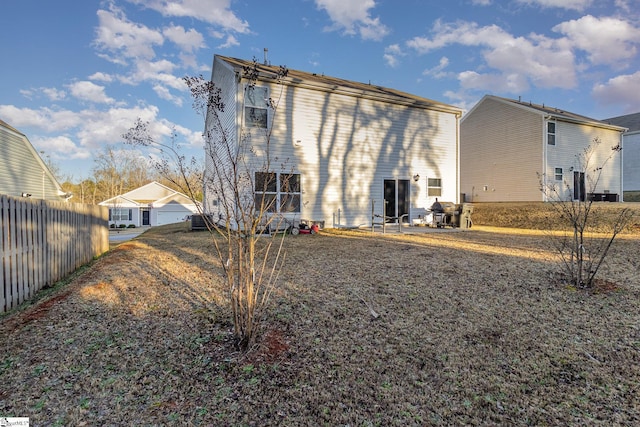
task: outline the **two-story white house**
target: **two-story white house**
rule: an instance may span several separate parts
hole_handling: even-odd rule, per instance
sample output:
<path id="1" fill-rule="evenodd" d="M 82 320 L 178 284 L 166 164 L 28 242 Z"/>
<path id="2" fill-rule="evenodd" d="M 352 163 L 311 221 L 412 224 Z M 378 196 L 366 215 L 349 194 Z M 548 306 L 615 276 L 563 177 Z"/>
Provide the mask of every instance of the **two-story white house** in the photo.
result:
<path id="1" fill-rule="evenodd" d="M 611 149 L 622 144 L 622 134 L 625 128 L 548 106 L 494 96 L 486 95 L 462 118 L 460 128 L 460 149 L 461 191 L 468 202 L 485 202 L 546 201 L 547 195 L 540 189 L 555 185 L 559 188 L 569 187 L 567 196 L 576 200 L 591 197 L 595 200 L 622 201 L 622 153 Z M 599 173 L 597 185 L 589 180 L 590 170 L 586 170 L 579 157 L 588 146 L 596 147 L 589 165 L 594 168 L 605 166 Z M 601 142 L 594 145 L 596 139 Z"/>
<path id="2" fill-rule="evenodd" d="M 396 222 L 409 222 L 436 200 L 457 202 L 459 193 L 458 143 L 460 108 L 384 87 L 289 69 L 285 77 L 278 78 L 279 67 L 215 55 L 211 80 L 219 90 L 224 110 L 207 116 L 206 173 L 209 183 L 213 175 L 222 173 L 226 162 L 210 154 L 229 146 L 232 153 L 243 152 L 242 167 L 248 170 L 246 184 L 253 200 L 277 200 L 273 210 L 290 218 L 323 221 L 326 226 L 367 226 L 374 216 Z M 206 213 L 222 216 L 221 194 L 205 181 L 204 209 Z"/>

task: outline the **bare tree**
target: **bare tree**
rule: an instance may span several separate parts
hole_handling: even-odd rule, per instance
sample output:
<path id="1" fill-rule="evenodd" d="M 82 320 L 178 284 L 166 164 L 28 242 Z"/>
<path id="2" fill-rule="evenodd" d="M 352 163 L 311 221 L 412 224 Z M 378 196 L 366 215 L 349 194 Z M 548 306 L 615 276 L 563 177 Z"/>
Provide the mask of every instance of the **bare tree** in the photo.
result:
<path id="1" fill-rule="evenodd" d="M 285 216 L 273 214 L 285 211 L 289 205 L 300 202 L 288 197 L 272 197 L 269 190 L 277 186 L 286 189 L 299 185 L 299 179 L 288 170 L 285 161 L 275 162 L 270 153 L 272 125 L 278 102 L 271 98 L 262 100 L 269 111 L 268 115 L 255 118 L 259 120 L 270 118 L 270 123 L 262 129 L 244 130 L 238 142 L 221 117 L 226 112 L 221 90 L 212 82 L 200 76 L 184 78 L 192 94 L 194 111 L 202 115 L 206 124 L 205 135 L 205 171 L 200 176 L 207 195 L 207 201 L 216 210 L 215 215 L 204 215 L 228 289 L 236 339 L 240 349 L 248 349 L 255 340 L 269 296 L 278 278 L 284 258 L 283 246 L 284 234 L 278 241 L 269 237 L 264 231 L 288 229 L 289 222 L 283 227 L 282 222 L 287 221 Z M 159 143 L 150 136 L 147 123 L 139 121 L 123 136 L 126 141 L 135 145 L 155 146 L 165 155 L 161 161 L 156 162 L 156 167 L 194 201 L 198 200 L 196 187 L 188 177 L 198 176 L 194 171 L 199 163 L 182 155 L 173 135 L 170 144 Z M 246 95 L 250 97 L 261 72 L 254 58 L 253 66 L 244 68 L 243 77 L 249 82 L 244 89 Z M 269 79 L 278 85 L 287 74 L 286 68 L 280 67 Z M 252 141 L 259 142 L 260 149 L 256 149 Z"/>
<path id="2" fill-rule="evenodd" d="M 543 174 L 540 176 L 541 190 L 554 211 L 570 232 L 550 235 L 554 247 L 560 258 L 563 270 L 572 285 L 581 288 L 590 288 L 594 286 L 594 280 L 602 265 L 615 238 L 624 230 L 634 215 L 632 209 L 624 208 L 616 212 L 608 221 L 610 228 L 605 236 L 593 234 L 592 229 L 597 216 L 593 207 L 594 198 L 589 196 L 596 192 L 604 171 L 610 160 L 622 150 L 619 145 L 612 147 L 610 153 L 603 158 L 598 158 L 595 153 L 602 153 L 600 138 L 594 138 L 591 144 L 576 156 L 572 179 L 563 179 L 562 184 L 547 183 Z"/>
<path id="3" fill-rule="evenodd" d="M 148 183 L 151 179 L 149 172 L 149 160 L 142 156 L 139 152 L 131 150 L 116 150 L 109 147 L 95 156 L 94 161 L 93 173 L 98 197 L 102 201 L 116 196 Z"/>

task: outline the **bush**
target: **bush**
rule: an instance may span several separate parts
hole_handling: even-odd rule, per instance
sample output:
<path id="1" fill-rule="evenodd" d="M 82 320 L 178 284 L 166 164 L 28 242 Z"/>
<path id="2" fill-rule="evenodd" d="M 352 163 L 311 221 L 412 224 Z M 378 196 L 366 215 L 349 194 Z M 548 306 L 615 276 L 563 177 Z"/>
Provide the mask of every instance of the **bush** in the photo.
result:
<path id="1" fill-rule="evenodd" d="M 135 228 L 136 227 L 135 224 L 130 224 L 126 227 L 129 228 Z"/>
<path id="2" fill-rule="evenodd" d="M 119 228 L 123 229 L 127 227 L 126 226 L 125 224 L 119 224 L 118 227 Z"/>
<path id="3" fill-rule="evenodd" d="M 113 223 L 109 225 L 109 228 L 113 228 L 111 229 L 115 228 L 115 223 L 114 225 Z"/>

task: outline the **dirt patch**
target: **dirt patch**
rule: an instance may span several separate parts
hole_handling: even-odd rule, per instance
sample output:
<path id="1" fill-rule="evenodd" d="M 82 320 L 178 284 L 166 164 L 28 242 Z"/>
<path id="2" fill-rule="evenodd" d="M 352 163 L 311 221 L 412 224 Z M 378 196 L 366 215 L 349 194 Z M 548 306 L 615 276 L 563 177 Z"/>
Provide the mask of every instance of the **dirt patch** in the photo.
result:
<path id="1" fill-rule="evenodd" d="M 31 310 L 28 311 L 20 320 L 21 323 L 28 323 L 32 321 L 40 319 L 46 316 L 52 307 L 57 304 L 69 297 L 71 290 L 66 290 L 44 301 Z"/>
<path id="2" fill-rule="evenodd" d="M 0 415 L 27 416 L 34 425 L 419 425 L 634 425 L 640 423 L 640 408 L 637 403 L 640 379 L 640 280 L 637 253 L 640 236 L 628 236 L 615 242 L 593 293 L 572 289 L 562 281 L 545 233 L 479 227 L 465 232 L 375 236 L 365 232 L 329 232 L 286 239 L 287 262 L 263 323 L 262 335 L 250 352 L 240 355 L 234 346 L 226 293 L 207 232 L 190 232 L 183 225 L 157 229 L 116 247 L 48 300 L 7 316 L 0 323 Z"/>

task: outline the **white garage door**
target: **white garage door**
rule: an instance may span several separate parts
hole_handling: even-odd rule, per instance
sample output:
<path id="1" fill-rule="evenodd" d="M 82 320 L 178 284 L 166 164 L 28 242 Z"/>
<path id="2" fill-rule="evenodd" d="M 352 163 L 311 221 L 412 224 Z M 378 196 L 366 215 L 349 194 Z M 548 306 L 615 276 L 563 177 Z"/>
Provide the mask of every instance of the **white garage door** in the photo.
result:
<path id="1" fill-rule="evenodd" d="M 175 223 L 183 221 L 184 217 L 191 213 L 186 211 L 162 211 L 157 213 L 157 225 L 162 225 Z"/>

